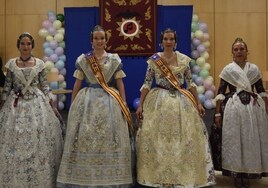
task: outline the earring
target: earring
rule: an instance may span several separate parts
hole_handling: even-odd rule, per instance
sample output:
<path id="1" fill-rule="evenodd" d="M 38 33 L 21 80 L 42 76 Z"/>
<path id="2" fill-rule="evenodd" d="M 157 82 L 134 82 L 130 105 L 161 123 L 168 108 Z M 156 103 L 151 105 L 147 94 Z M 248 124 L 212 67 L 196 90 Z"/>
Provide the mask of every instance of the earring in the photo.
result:
<path id="1" fill-rule="evenodd" d="M 94 46 L 92 44 L 92 49 L 94 49 Z"/>
<path id="2" fill-rule="evenodd" d="M 159 45 L 159 46 L 163 51 L 163 46 L 160 42 Z"/>
<path id="3" fill-rule="evenodd" d="M 177 47 L 177 43 L 175 43 L 174 49 L 175 51 Z"/>

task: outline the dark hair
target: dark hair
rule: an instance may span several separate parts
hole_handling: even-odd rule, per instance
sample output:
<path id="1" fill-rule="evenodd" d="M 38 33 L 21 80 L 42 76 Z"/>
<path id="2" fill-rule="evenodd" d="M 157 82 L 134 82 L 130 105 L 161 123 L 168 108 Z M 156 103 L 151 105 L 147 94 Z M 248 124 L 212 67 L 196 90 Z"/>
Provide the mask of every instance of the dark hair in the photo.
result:
<path id="1" fill-rule="evenodd" d="M 174 35 L 175 43 L 177 43 L 177 36 L 176 31 L 170 28 L 165 29 L 162 33 L 161 31 L 160 38 L 160 43 L 162 43 L 164 34 L 167 33 L 173 33 Z"/>
<path id="2" fill-rule="evenodd" d="M 238 37 L 237 37 L 233 43 L 232 46 L 231 52 L 233 52 L 233 46 L 237 43 L 243 43 L 246 49 L 246 52 L 248 52 L 247 44 L 246 44 L 242 38 Z"/>
<path id="3" fill-rule="evenodd" d="M 30 33 L 26 32 L 23 33 L 18 37 L 17 42 L 17 48 L 19 48 L 21 39 L 25 37 L 27 37 L 31 40 L 32 46 L 33 49 L 34 47 L 34 40 Z"/>
<path id="4" fill-rule="evenodd" d="M 97 31 L 103 31 L 105 34 L 105 38 L 107 41 L 107 35 L 105 31 L 100 25 L 96 25 L 93 29 L 90 34 L 90 41 L 93 42 L 93 33 Z"/>

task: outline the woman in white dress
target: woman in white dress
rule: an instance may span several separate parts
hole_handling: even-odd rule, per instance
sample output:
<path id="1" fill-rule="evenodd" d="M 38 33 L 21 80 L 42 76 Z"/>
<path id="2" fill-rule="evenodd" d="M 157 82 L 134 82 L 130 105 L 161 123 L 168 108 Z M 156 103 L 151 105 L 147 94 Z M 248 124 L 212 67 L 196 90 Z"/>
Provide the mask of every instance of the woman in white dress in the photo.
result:
<path id="1" fill-rule="evenodd" d="M 0 187 L 9 187 L 16 188 L 27 187 L 38 188 L 42 187 L 51 188 L 56 188 L 56 179 L 63 148 L 63 143 L 61 123 L 55 114 L 52 105 L 53 101 L 49 96 L 49 88 L 46 80 L 45 69 L 45 65 L 42 60 L 32 56 L 31 52 L 34 47 L 34 38 L 28 33 L 22 33 L 17 40 L 17 47 L 20 52 L 20 56 L 9 60 L 6 64 L 7 72 L 0 108 Z"/>
<path id="2" fill-rule="evenodd" d="M 260 178 L 268 175 L 268 100 L 268 96 L 263 87 L 260 70 L 256 65 L 251 63 L 247 60 L 248 50 L 246 43 L 241 38 L 237 38 L 232 45 L 233 62 L 224 67 L 220 75 L 220 84 L 216 98 L 217 102 L 216 108 L 215 121 L 216 126 L 220 128 L 222 125 L 222 171 L 223 175 L 233 177 L 235 186 L 238 187 L 249 187 L 249 179 Z M 227 93 L 227 87 L 230 91 Z"/>
<path id="3" fill-rule="evenodd" d="M 161 35 L 161 44 L 163 48 L 163 52 L 156 53 L 147 60 L 148 66 L 144 83 L 141 89 L 141 93 L 139 105 L 136 111 L 138 118 L 142 119 L 142 124 L 137 136 L 137 175 L 138 183 L 143 185 L 155 187 L 198 187 L 209 186 L 215 184 L 215 176 L 208 141 L 208 137 L 206 128 L 202 118 L 205 112 L 204 108 L 199 101 L 195 86 L 192 82 L 189 64 L 191 59 L 187 56 L 175 50 L 177 42 L 176 32 L 168 28 Z M 197 107 L 192 103 L 190 99 L 172 85 L 168 78 L 173 74 L 179 86 L 184 87 L 184 80 L 187 85 L 184 91 L 189 90 L 197 102 Z M 166 62 L 167 67 L 164 71 L 170 68 L 171 72 L 168 76 L 164 75 L 160 69 L 156 64 L 156 59 Z M 150 89 L 154 78 L 156 82 L 156 88 Z"/>
<path id="4" fill-rule="evenodd" d="M 63 155 L 58 176 L 58 187 L 78 188 L 105 187 L 128 187 L 132 184 L 131 151 L 128 124 L 121 110 L 121 107 L 116 99 L 108 93 L 98 81 L 95 76 L 95 71 L 98 66 L 98 78 L 101 78 L 103 84 L 107 83 L 108 88 L 119 94 L 122 103 L 125 103 L 125 94 L 123 80 L 125 75 L 122 69 L 122 64 L 118 54 L 107 53 L 105 49 L 107 37 L 103 28 L 99 26 L 95 26 L 90 36 L 93 48 L 93 51 L 81 55 L 77 58 L 76 65 L 76 71 L 74 72 L 75 82 L 72 95 L 72 102 L 69 113 L 68 118 L 66 138 Z M 83 79 L 87 81 L 87 87 L 81 88 Z"/>

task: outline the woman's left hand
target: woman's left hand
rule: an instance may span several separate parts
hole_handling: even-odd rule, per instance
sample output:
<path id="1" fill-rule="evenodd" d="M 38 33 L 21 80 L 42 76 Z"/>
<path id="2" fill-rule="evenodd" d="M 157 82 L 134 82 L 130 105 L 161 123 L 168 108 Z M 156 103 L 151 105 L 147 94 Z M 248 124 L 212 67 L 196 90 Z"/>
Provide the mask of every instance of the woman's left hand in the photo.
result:
<path id="1" fill-rule="evenodd" d="M 202 118 L 205 114 L 205 110 L 202 104 L 200 103 L 199 102 L 198 107 L 199 114 Z"/>

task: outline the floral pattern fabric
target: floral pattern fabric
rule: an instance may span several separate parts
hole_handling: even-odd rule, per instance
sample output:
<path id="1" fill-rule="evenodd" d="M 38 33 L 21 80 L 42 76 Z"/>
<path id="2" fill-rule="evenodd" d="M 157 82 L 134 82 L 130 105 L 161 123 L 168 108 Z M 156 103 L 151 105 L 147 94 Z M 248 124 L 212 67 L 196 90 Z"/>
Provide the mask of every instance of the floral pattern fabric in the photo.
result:
<path id="1" fill-rule="evenodd" d="M 257 66 L 249 62 L 246 63 L 244 69 L 240 68 L 234 61 L 224 68 L 220 75 L 221 79 L 218 95 L 228 96 L 224 103 L 225 107 L 223 111 L 222 142 L 222 162 L 223 174 L 229 176 L 238 177 L 242 176 L 248 178 L 260 178 L 263 176 L 268 177 L 268 116 L 265 109 L 265 103 L 261 96 L 265 91 L 262 83 L 260 71 Z M 245 96 L 250 99 L 245 103 Z M 226 93 L 227 89 L 231 92 Z"/>
<path id="2" fill-rule="evenodd" d="M 207 130 L 195 107 L 193 105 L 190 100 L 173 87 L 152 62 L 151 60 L 148 60 L 148 67 L 144 84 L 141 88 L 150 88 L 153 80 L 155 77 L 157 86 L 149 91 L 145 99 L 143 106 L 143 115 L 144 117 L 141 128 L 138 132 L 137 139 L 137 178 L 139 183 L 147 186 L 158 187 L 198 187 L 207 186 L 215 184 L 215 177 L 208 140 Z M 184 79 L 188 80 L 187 87 L 191 87 L 191 74 L 189 65 L 190 58 L 176 51 L 178 66 L 170 66 L 171 69 L 181 82 L 182 86 Z"/>
<path id="3" fill-rule="evenodd" d="M 93 187 L 127 187 L 132 183 L 131 150 L 128 126 L 126 121 L 116 100 L 105 91 L 97 82 L 87 62 L 84 54 L 77 58 L 76 65 L 77 69 L 74 74 L 76 78 L 85 78 L 89 86 L 80 90 L 77 95 L 70 108 L 68 119 L 67 131 L 65 145 L 61 164 L 58 177 L 58 187 L 84 188 Z M 117 54 L 109 54 L 104 64 L 100 65 L 109 86 L 114 86 L 115 75 L 125 75 L 120 73 L 122 65 L 120 58 Z"/>
<path id="4" fill-rule="evenodd" d="M 63 142 L 61 126 L 60 122 L 54 113 L 49 103 L 48 96 L 49 88 L 45 80 L 44 63 L 42 60 L 35 58 L 36 64 L 34 67 L 20 68 L 16 65 L 16 59 L 11 59 L 6 65 L 8 71 L 2 97 L 5 101 L 0 113 L 0 187 L 6 188 L 37 187 L 41 187 L 52 188 L 56 187 L 56 179 L 63 147 Z"/>

